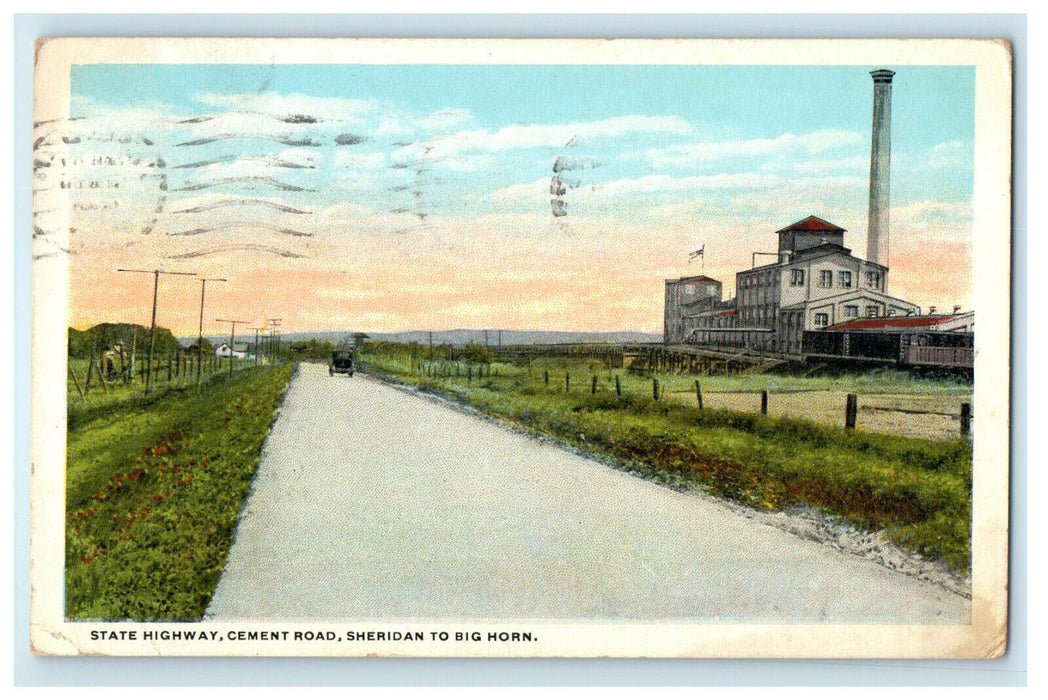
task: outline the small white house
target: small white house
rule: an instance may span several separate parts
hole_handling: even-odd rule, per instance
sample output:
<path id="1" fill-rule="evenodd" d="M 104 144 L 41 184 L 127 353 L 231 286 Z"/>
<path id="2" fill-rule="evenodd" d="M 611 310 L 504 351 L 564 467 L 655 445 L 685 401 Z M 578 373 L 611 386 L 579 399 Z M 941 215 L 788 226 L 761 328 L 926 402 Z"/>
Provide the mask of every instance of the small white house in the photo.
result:
<path id="1" fill-rule="evenodd" d="M 247 356 L 247 352 L 230 348 L 229 344 L 223 343 L 215 348 L 215 353 L 216 357 L 231 357 L 238 359 L 245 359 Z"/>

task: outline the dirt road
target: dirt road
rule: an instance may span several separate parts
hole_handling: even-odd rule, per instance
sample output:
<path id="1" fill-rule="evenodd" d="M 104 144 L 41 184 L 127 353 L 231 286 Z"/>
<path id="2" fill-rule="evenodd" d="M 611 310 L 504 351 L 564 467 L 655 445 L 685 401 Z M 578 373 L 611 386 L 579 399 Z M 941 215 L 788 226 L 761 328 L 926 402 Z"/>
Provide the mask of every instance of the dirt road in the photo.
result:
<path id="1" fill-rule="evenodd" d="M 426 399 L 361 376 L 329 378 L 325 366 L 303 365 L 293 382 L 267 445 L 226 566 L 207 614 L 213 619 L 376 619 L 380 618 L 575 619 L 667 618 L 709 621 L 845 621 L 891 623 L 964 623 L 970 615 L 968 600 L 841 552 L 744 518 L 703 496 L 675 492 Z"/>

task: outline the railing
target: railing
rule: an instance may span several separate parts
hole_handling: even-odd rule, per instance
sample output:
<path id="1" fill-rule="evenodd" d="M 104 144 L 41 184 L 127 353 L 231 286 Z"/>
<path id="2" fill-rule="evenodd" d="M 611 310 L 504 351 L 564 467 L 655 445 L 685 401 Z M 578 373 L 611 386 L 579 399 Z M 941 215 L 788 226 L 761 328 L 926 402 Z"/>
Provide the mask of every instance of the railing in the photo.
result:
<path id="1" fill-rule="evenodd" d="M 968 347 L 908 346 L 906 350 L 906 363 L 911 364 L 927 364 L 944 366 L 973 367 L 974 361 L 974 348 Z"/>

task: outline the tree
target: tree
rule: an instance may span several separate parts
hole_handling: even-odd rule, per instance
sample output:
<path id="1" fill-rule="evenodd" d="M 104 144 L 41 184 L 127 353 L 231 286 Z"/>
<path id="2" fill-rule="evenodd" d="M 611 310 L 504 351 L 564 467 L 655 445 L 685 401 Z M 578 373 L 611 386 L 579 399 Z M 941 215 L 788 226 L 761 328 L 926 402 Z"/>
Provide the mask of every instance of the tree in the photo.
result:
<path id="1" fill-rule="evenodd" d="M 88 358 L 92 353 L 99 354 L 106 349 L 121 344 L 129 353 L 133 344 L 138 355 L 148 353 L 150 328 L 141 325 L 122 323 L 107 323 L 98 324 L 84 331 L 72 328 L 68 329 L 68 353 L 70 357 Z M 154 356 L 161 357 L 178 353 L 181 349 L 178 341 L 169 329 L 157 326 L 156 330 Z"/>

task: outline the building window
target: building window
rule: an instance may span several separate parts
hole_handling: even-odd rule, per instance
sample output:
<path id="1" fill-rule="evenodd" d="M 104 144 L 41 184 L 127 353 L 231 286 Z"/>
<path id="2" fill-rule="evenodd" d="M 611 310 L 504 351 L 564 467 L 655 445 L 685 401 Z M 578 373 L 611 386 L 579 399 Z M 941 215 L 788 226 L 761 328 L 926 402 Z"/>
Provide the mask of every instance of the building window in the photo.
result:
<path id="1" fill-rule="evenodd" d="M 824 313 L 816 313 L 814 316 L 814 325 L 817 327 L 824 327 L 829 325 L 829 319 L 828 314 Z"/>
<path id="2" fill-rule="evenodd" d="M 804 286 L 804 269 L 792 269 L 791 272 L 791 286 Z"/>
<path id="3" fill-rule="evenodd" d="M 867 287 L 875 289 L 880 289 L 881 283 L 881 273 L 877 271 L 867 271 L 866 276 Z"/>
<path id="4" fill-rule="evenodd" d="M 839 271 L 839 285 L 844 288 L 852 288 L 852 271 Z"/>
<path id="5" fill-rule="evenodd" d="M 819 275 L 819 286 L 823 288 L 828 288 L 832 287 L 833 274 L 832 270 L 820 270 Z"/>
<path id="6" fill-rule="evenodd" d="M 879 316 L 879 307 L 871 305 L 866 307 L 866 313 L 867 317 L 871 318 L 875 318 Z"/>
<path id="7" fill-rule="evenodd" d="M 853 318 L 858 316 L 858 305 L 844 305 L 844 313 L 846 317 Z"/>

